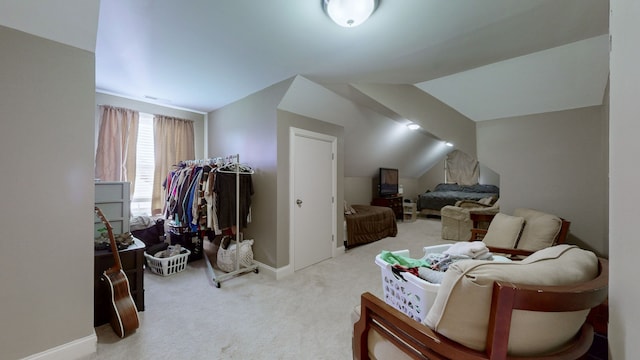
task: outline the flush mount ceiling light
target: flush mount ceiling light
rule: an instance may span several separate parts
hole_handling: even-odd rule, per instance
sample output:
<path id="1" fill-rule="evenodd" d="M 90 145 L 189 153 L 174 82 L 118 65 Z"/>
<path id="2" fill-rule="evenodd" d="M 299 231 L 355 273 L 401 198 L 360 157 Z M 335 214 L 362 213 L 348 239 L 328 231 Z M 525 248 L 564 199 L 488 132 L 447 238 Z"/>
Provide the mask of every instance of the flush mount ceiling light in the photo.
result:
<path id="1" fill-rule="evenodd" d="M 366 21 L 378 6 L 379 0 L 322 0 L 325 13 L 337 24 L 343 27 L 355 27 Z"/>
<path id="2" fill-rule="evenodd" d="M 416 130 L 420 128 L 421 127 L 417 124 L 415 123 L 410 123 L 406 126 L 411 130 Z"/>

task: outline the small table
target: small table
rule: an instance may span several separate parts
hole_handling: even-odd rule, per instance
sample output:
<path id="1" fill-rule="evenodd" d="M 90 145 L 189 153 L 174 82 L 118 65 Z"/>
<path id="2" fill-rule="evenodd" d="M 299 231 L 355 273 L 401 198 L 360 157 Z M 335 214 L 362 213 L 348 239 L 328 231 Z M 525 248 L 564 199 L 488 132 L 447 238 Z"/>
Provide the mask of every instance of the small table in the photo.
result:
<path id="1" fill-rule="evenodd" d="M 414 202 L 404 202 L 403 205 L 403 221 L 415 221 L 417 217 L 417 204 Z"/>
<path id="2" fill-rule="evenodd" d="M 138 311 L 144 311 L 145 307 L 144 300 L 144 281 L 143 272 L 145 244 L 140 240 L 134 237 L 134 243 L 127 248 L 119 251 L 122 269 L 125 273 L 129 283 L 130 293 Z M 109 322 L 109 313 L 111 305 L 109 299 L 110 295 L 109 290 L 102 279 L 102 275 L 104 271 L 114 265 L 115 262 L 113 254 L 110 250 L 94 250 L 94 326 L 99 326 Z"/>

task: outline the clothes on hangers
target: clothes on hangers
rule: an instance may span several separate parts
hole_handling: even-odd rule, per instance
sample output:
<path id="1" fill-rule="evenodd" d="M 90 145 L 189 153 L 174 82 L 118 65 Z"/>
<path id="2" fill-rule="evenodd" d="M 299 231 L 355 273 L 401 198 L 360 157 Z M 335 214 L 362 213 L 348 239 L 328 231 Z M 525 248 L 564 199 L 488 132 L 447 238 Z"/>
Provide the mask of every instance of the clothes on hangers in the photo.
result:
<path id="1" fill-rule="evenodd" d="M 222 230 L 238 225 L 236 219 L 236 176 L 240 177 L 240 227 L 246 227 L 250 217 L 251 197 L 254 193 L 251 176 L 253 170 L 249 166 L 226 163 L 222 165 L 221 157 L 204 161 L 200 160 L 184 161 L 178 164 L 174 170 L 170 171 L 164 183 L 165 187 L 165 203 L 163 214 L 166 219 L 172 220 L 174 225 L 182 227 L 188 227 L 191 232 L 196 232 L 200 230 L 213 230 L 216 235 L 222 234 Z"/>

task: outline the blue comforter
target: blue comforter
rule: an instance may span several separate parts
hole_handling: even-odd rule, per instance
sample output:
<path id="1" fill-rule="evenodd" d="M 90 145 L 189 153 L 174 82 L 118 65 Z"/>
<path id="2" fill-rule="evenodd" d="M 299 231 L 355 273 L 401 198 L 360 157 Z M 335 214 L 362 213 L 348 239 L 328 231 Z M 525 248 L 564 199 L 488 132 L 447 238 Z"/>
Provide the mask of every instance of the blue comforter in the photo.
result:
<path id="1" fill-rule="evenodd" d="M 480 200 L 480 199 L 493 196 L 497 198 L 499 197 L 499 188 L 494 185 L 480 185 L 482 184 L 469 185 L 447 184 L 442 183 L 437 185 L 433 191 L 428 191 L 419 195 L 417 206 L 418 210 L 425 209 L 438 210 L 447 205 L 455 205 L 456 202 L 460 200 Z"/>

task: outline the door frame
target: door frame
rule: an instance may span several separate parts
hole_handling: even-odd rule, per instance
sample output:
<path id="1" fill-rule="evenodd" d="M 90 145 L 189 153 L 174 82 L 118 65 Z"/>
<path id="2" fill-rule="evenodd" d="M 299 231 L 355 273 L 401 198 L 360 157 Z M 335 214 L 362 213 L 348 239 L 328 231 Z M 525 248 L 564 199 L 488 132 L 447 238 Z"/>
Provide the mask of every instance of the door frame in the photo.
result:
<path id="1" fill-rule="evenodd" d="M 290 127 L 289 136 L 289 230 L 289 265 L 293 272 L 295 268 L 295 252 L 294 225 L 295 227 L 294 216 L 295 206 L 294 202 L 295 194 L 294 190 L 295 180 L 295 163 L 294 159 L 295 143 L 296 136 L 306 137 L 312 139 L 330 142 L 332 150 L 332 172 L 331 176 L 332 186 L 332 226 L 331 233 L 332 237 L 331 248 L 331 258 L 337 256 L 337 211 L 337 137 L 330 135 L 293 127 Z"/>

